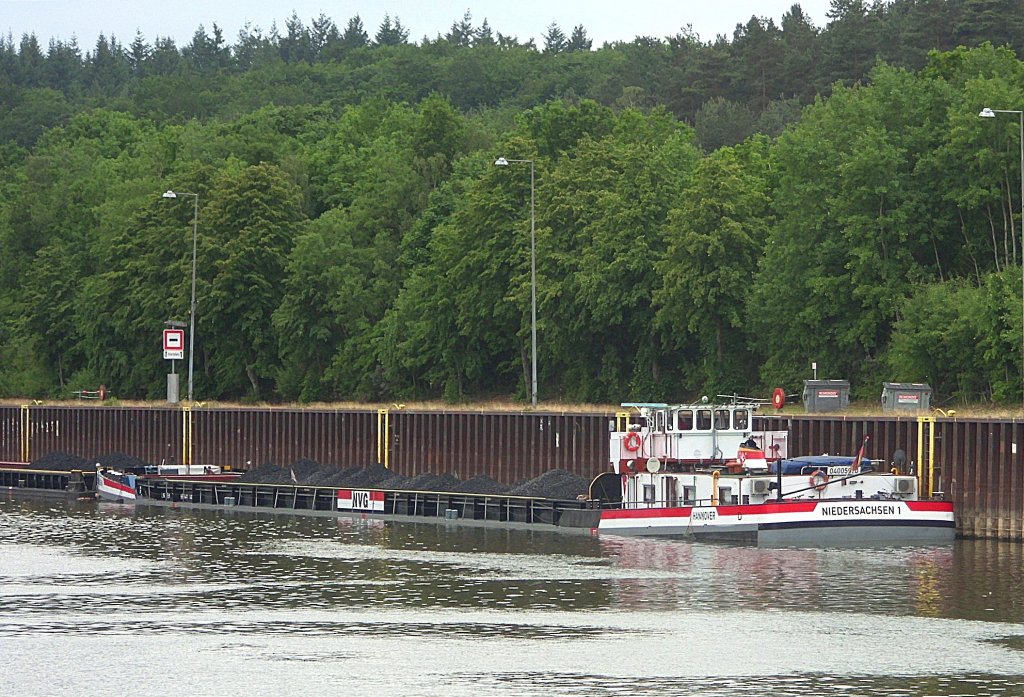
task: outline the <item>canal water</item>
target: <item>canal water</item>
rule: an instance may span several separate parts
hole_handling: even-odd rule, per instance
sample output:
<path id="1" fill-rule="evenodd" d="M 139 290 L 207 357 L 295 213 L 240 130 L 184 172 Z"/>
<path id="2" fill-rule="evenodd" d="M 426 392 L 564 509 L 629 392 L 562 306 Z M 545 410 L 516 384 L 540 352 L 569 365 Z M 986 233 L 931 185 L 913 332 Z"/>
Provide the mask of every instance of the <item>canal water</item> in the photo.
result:
<path id="1" fill-rule="evenodd" d="M 1019 544 L 966 541 L 936 548 L 774 549 L 462 525 L 448 521 L 404 523 L 342 518 L 109 504 L 9 496 L 5 491 L 0 505 L 0 695 L 309 695 L 313 694 L 662 696 L 885 695 L 943 696 L 1024 695 L 1024 555 Z"/>

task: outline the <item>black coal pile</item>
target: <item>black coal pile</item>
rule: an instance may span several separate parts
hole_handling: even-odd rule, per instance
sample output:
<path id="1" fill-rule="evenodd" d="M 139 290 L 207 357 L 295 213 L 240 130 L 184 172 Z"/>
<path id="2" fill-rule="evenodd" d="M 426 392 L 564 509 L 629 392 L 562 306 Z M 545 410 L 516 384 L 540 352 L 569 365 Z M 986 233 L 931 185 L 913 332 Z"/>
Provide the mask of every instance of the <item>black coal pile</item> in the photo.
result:
<path id="1" fill-rule="evenodd" d="M 482 494 L 487 495 L 491 494 L 498 495 L 506 493 L 509 487 L 485 475 L 481 475 L 462 482 L 453 488 L 452 492 L 461 493 Z"/>
<path id="2" fill-rule="evenodd" d="M 102 455 L 89 461 L 93 464 L 98 464 L 107 469 L 112 469 L 124 472 L 140 472 L 149 464 L 139 458 L 122 453 L 115 452 Z"/>
<path id="3" fill-rule="evenodd" d="M 408 484 L 411 478 L 398 474 L 392 474 L 389 478 L 384 480 L 379 484 L 379 488 L 387 490 L 408 490 Z"/>
<path id="4" fill-rule="evenodd" d="M 278 466 L 272 463 L 266 463 L 254 469 L 249 470 L 240 476 L 237 481 L 251 483 L 266 483 L 270 484 L 287 483 L 292 483 L 290 470 Z"/>
<path id="5" fill-rule="evenodd" d="M 348 468 L 336 467 L 323 468 L 315 480 L 317 486 L 332 486 L 336 487 L 345 486 L 348 481 L 361 469 L 361 466 L 346 467 Z"/>
<path id="6" fill-rule="evenodd" d="M 519 484 L 505 493 L 511 496 L 523 496 L 565 500 L 572 500 L 586 494 L 589 488 L 589 482 L 584 478 L 561 469 L 555 469 L 547 472 L 538 477 Z"/>
<path id="7" fill-rule="evenodd" d="M 333 485 L 333 481 L 344 471 L 340 466 L 332 465 L 320 465 L 317 469 L 299 480 L 299 483 L 310 486 L 329 486 Z"/>
<path id="8" fill-rule="evenodd" d="M 490 495 L 507 495 L 570 500 L 587 493 L 589 486 L 588 480 L 564 470 L 552 470 L 538 477 L 510 487 L 487 476 L 479 476 L 463 481 L 449 473 L 439 474 L 427 472 L 411 477 L 403 476 L 379 464 L 357 465 L 346 467 L 321 464 L 309 459 L 299 459 L 286 468 L 267 463 L 242 475 L 238 481 L 252 483 L 281 484 L 297 483 L 302 485 L 343 488 L 443 492 Z"/>
<path id="9" fill-rule="evenodd" d="M 31 462 L 31 468 L 34 469 L 54 471 L 65 471 L 95 469 L 94 463 L 81 457 L 62 452 L 51 452 Z"/>
<path id="10" fill-rule="evenodd" d="M 461 483 L 459 479 L 450 474 L 443 474 L 439 475 L 427 472 L 417 475 L 409 480 L 404 488 L 407 490 L 419 491 L 442 492 L 450 492 Z"/>
<path id="11" fill-rule="evenodd" d="M 318 476 L 323 468 L 321 464 L 313 460 L 305 458 L 302 458 L 292 463 L 288 469 L 290 473 L 289 479 L 293 473 L 295 481 L 299 483 L 306 483 L 310 480 Z"/>
<path id="12" fill-rule="evenodd" d="M 392 471 L 380 464 L 372 464 L 361 468 L 356 471 L 351 473 L 345 480 L 344 485 L 355 488 L 380 488 L 380 483 L 392 477 Z"/>

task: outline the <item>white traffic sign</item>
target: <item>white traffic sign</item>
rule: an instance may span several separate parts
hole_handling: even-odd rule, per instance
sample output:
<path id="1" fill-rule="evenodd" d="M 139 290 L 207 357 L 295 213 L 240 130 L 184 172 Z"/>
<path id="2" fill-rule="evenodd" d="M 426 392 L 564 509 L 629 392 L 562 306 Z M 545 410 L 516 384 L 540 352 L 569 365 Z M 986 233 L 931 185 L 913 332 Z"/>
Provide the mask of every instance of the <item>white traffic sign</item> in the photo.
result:
<path id="1" fill-rule="evenodd" d="M 163 347 L 164 359 L 175 360 L 183 359 L 184 355 L 184 330 L 180 329 L 164 329 L 163 334 Z"/>

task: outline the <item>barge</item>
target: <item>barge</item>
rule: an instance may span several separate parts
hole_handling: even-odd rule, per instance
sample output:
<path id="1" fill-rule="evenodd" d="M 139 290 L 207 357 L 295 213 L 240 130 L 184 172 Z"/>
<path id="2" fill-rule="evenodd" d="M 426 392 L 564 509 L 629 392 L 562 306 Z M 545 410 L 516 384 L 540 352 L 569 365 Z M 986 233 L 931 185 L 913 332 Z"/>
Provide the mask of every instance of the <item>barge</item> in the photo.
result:
<path id="1" fill-rule="evenodd" d="M 524 496 L 368 488 L 344 488 L 286 483 L 248 483 L 220 471 L 140 473 L 133 483 L 104 472 L 44 473 L 29 470 L 0 472 L 3 482 L 80 492 L 86 482 L 100 496 L 139 503 L 232 507 L 254 510 L 306 511 L 338 516 L 435 518 L 547 525 L 588 530 L 593 534 L 649 536 L 811 546 L 856 543 L 947 543 L 955 537 L 953 504 L 938 496 L 930 500 L 919 495 L 917 476 L 866 456 L 867 438 L 855 457 L 819 456 L 789 458 L 786 431 L 751 431 L 756 404 L 669 404 L 630 403 L 609 430 L 609 470 L 592 480 L 588 494 L 572 501 Z"/>

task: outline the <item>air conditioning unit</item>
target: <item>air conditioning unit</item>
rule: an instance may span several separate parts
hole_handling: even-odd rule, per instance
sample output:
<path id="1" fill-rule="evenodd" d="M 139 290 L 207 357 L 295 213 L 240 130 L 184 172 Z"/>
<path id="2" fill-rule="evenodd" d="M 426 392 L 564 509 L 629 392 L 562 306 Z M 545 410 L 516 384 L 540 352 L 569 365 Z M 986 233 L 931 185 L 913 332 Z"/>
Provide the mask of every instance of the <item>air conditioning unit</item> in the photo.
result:
<path id="1" fill-rule="evenodd" d="M 762 479 L 754 479 L 752 482 L 752 492 L 755 494 L 768 494 L 770 491 L 770 480 Z"/>
<path id="2" fill-rule="evenodd" d="M 897 493 L 905 494 L 909 494 L 913 492 L 915 479 L 911 478 L 898 478 L 896 481 L 896 489 Z"/>

